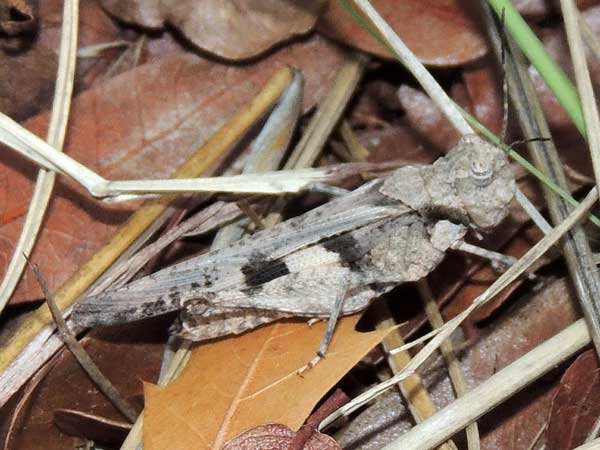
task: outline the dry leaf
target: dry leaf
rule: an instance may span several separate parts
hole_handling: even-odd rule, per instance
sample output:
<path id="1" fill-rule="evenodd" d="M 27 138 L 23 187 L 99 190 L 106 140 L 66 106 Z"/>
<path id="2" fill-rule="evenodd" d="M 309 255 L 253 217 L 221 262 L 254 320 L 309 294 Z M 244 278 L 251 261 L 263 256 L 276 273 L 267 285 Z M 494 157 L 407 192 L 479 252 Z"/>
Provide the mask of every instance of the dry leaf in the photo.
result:
<path id="1" fill-rule="evenodd" d="M 442 155 L 429 146 L 423 145 L 408 125 L 387 126 L 383 128 L 364 131 L 356 131 L 360 142 L 369 150 L 369 155 L 368 160 L 371 162 L 381 162 L 394 160 L 398 160 L 405 164 L 429 164 Z"/>
<path id="2" fill-rule="evenodd" d="M 226 443 L 222 450 L 287 450 L 293 439 L 296 433 L 284 425 L 278 424 L 267 424 L 249 430 L 242 433 Z M 333 438 L 316 431 L 306 443 L 302 450 L 341 450 L 341 448 Z"/>
<path id="3" fill-rule="evenodd" d="M 108 419 L 104 417 L 69 409 L 59 409 L 54 411 L 54 423 L 63 432 L 72 436 L 76 436 L 102 444 L 106 444 L 111 447 L 118 447 L 126 438 L 131 428 L 131 423 Z"/>
<path id="4" fill-rule="evenodd" d="M 589 432 L 600 415 L 600 405 L 597 398 L 600 393 L 600 376 L 598 358 L 595 350 L 588 350 L 579 356 L 565 372 L 561 380 L 560 385 L 553 400 L 546 436 L 546 447 L 553 450 L 569 450 L 583 444 Z"/>
<path id="5" fill-rule="evenodd" d="M 479 27 L 475 9 L 471 10 L 473 4 L 459 0 L 372 0 L 372 4 L 424 64 L 439 66 L 453 66 L 460 65 L 481 57 L 486 51 L 485 35 Z M 320 32 L 346 44 L 385 58 L 394 58 L 388 51 L 364 30 L 340 4 L 338 0 L 331 0 L 326 12 L 319 20 L 317 27 Z"/>
<path id="6" fill-rule="evenodd" d="M 39 6 L 39 17 L 36 16 L 34 22 L 37 26 L 35 39 L 29 38 L 19 51 L 0 52 L 0 110 L 19 122 L 51 107 L 55 80 L 57 73 L 57 55 L 59 51 L 63 9 L 63 1 L 45 0 Z M 120 30 L 110 18 L 99 6 L 95 0 L 81 0 L 79 10 L 79 21 L 78 46 L 80 47 L 122 39 Z M 118 51 L 107 51 L 99 58 L 80 58 L 77 63 L 76 85 L 79 90 L 89 87 L 96 75 L 105 70 Z M 20 0 L 10 0 L 9 3 L 25 3 Z M 0 1 L 0 16 L 1 18 L 3 9 Z"/>
<path id="7" fill-rule="evenodd" d="M 227 59 L 245 59 L 258 55 L 278 43 L 311 30 L 323 6 L 325 0 L 214 0 L 162 1 L 101 0 L 101 4 L 112 14 L 123 21 L 159 30 L 167 23 L 179 29 L 190 41 L 203 50 L 210 52 Z"/>
<path id="8" fill-rule="evenodd" d="M 501 80 L 497 78 L 494 68 L 494 61 L 490 58 L 486 58 L 477 64 L 464 70 L 463 75 L 464 84 L 467 91 L 473 112 L 479 121 L 498 136 L 502 130 L 503 114 L 503 99 L 501 89 L 502 84 Z"/>
<path id="9" fill-rule="evenodd" d="M 51 105 L 54 91 L 54 82 L 57 71 L 57 56 L 53 51 L 43 47 L 38 46 L 26 51 L 20 52 L 16 54 L 8 53 L 0 50 L 0 111 L 16 120 L 22 120 L 29 117 L 43 109 Z"/>
<path id="10" fill-rule="evenodd" d="M 82 94 L 74 101 L 65 152 L 109 179 L 167 177 L 237 110 L 254 96 L 264 83 L 280 66 L 291 65 L 303 70 L 306 80 L 304 106 L 309 109 L 327 89 L 341 60 L 340 50 L 317 36 L 311 40 L 285 48 L 259 63 L 249 66 L 232 66 L 214 63 L 190 54 L 176 54 L 134 69 Z M 129 212 L 124 206 L 119 207 L 102 205 L 85 194 L 69 180 L 61 179 L 51 203 L 41 235 L 33 253 L 33 260 L 44 274 L 52 291 L 61 284 L 109 238 L 117 227 L 127 219 Z M 0 157 L 0 274 L 4 270 L 13 250 L 30 197 L 36 167 L 4 149 Z M 41 293 L 35 280 L 27 271 L 12 300 L 17 302 L 41 298 Z M 43 114 L 27 122 L 26 126 L 40 136 L 44 134 L 48 117 Z"/>
<path id="11" fill-rule="evenodd" d="M 56 413 L 60 415 L 63 410 L 76 410 L 88 415 L 88 421 L 78 421 L 79 432 L 109 443 L 118 431 L 109 421 L 116 421 L 113 425 L 125 420 L 96 387 L 69 351 L 63 349 L 54 367 L 35 390 L 28 405 L 22 410 L 14 431 L 9 448 L 13 450 L 27 450 L 34 449 L 55 450 L 74 449 L 81 439 L 64 433 L 54 423 Z M 128 325 L 94 330 L 91 336 L 85 338 L 82 342 L 88 352 L 106 376 L 112 381 L 123 396 L 141 408 L 142 381 L 156 381 L 160 366 L 166 338 L 167 321 L 163 318 Z M 13 413 L 13 407 L 5 407 L 0 436 L 4 437 L 8 421 Z M 95 416 L 105 418 L 109 420 L 101 426 L 90 419 Z M 63 413 L 62 420 L 61 425 L 65 425 L 66 418 Z"/>
<path id="12" fill-rule="evenodd" d="M 301 377 L 296 372 L 313 358 L 322 338 L 326 324 L 322 322 L 312 326 L 302 323 L 285 322 L 263 327 L 240 336 L 203 345 L 195 349 L 184 373 L 166 388 L 145 384 L 146 408 L 144 418 L 144 446 L 145 450 L 210 449 L 221 448 L 225 442 L 243 431 L 265 423 L 281 423 L 295 430 L 299 427 L 322 396 L 375 345 L 387 334 L 388 330 L 363 333 L 354 331 L 358 316 L 343 318 L 338 325 L 326 357 Z"/>
<path id="13" fill-rule="evenodd" d="M 449 122 L 443 115 L 441 111 L 425 93 L 408 85 L 401 85 L 397 94 L 401 104 L 405 111 L 409 123 L 419 135 L 426 139 L 441 150 L 445 152 L 454 146 L 460 138 L 460 134 Z"/>

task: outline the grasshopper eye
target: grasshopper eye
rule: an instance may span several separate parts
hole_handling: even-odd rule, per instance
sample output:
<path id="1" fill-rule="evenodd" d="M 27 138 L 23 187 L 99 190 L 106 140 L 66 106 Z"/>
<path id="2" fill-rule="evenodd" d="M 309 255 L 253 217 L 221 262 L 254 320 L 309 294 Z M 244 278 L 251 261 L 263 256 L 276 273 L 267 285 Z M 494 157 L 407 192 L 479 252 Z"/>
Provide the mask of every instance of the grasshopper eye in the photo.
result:
<path id="1" fill-rule="evenodd" d="M 489 185 L 492 181 L 494 170 L 492 164 L 488 161 L 483 160 L 479 159 L 476 159 L 470 163 L 470 177 L 475 185 L 479 187 L 485 187 Z"/>

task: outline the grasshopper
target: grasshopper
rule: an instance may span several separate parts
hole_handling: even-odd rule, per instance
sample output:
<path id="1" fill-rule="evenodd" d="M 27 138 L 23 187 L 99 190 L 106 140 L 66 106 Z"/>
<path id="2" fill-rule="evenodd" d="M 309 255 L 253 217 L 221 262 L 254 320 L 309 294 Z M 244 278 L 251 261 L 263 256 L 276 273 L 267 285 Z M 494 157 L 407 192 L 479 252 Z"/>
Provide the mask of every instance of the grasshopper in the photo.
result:
<path id="1" fill-rule="evenodd" d="M 374 299 L 402 283 L 416 281 L 428 275 L 440 262 L 449 249 L 458 248 L 469 228 L 479 231 L 489 231 L 505 218 L 517 187 L 507 157 L 503 151 L 472 134 L 462 138 L 450 152 L 429 165 L 412 165 L 399 168 L 388 176 L 370 181 L 353 191 L 305 213 L 243 239 L 226 248 L 206 253 L 139 279 L 122 288 L 86 298 L 75 307 L 72 317 L 76 324 L 86 326 L 105 325 L 128 322 L 179 310 L 179 317 L 172 329 L 175 334 L 194 341 L 199 341 L 242 332 L 278 319 L 292 317 L 329 318 L 328 329 L 319 354 L 325 352 L 339 314 L 351 314 L 362 310 Z"/>

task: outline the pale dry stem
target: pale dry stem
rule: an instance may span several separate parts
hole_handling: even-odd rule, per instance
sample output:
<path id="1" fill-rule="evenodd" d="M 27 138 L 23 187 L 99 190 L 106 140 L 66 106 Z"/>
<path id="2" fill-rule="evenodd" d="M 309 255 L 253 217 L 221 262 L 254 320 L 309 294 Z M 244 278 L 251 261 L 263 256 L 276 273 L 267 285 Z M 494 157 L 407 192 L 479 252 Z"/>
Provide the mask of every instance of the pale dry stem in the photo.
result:
<path id="1" fill-rule="evenodd" d="M 59 150 L 63 147 L 69 115 L 75 73 L 79 14 L 79 0 L 65 0 L 63 8 L 63 18 L 57 77 L 49 126 L 46 139 L 49 145 Z M 56 174 L 41 168 L 38 174 L 29 208 L 18 240 L 0 286 L 0 312 L 4 309 L 15 289 L 22 275 L 26 262 L 26 257 L 29 257 L 38 235 L 52 192 Z"/>

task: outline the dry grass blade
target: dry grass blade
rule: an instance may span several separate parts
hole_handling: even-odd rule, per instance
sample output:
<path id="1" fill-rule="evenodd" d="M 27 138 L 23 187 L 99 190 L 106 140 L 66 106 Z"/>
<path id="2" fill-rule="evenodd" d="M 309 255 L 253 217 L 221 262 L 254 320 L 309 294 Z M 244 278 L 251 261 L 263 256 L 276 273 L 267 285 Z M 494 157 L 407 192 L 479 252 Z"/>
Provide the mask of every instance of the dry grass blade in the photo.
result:
<path id="1" fill-rule="evenodd" d="M 312 117 L 303 136 L 294 148 L 285 164 L 283 169 L 296 169 L 310 167 L 315 163 L 331 133 L 338 122 L 354 91 L 362 75 L 366 60 L 355 53 L 346 53 L 343 64 L 338 71 L 330 89 L 325 97 L 320 103 L 315 113 Z M 285 206 L 285 198 L 277 200 L 265 220 L 267 226 L 271 226 L 280 221 L 281 217 L 280 211 Z"/>
<path id="2" fill-rule="evenodd" d="M 382 341 L 381 345 L 388 354 L 388 364 L 394 374 L 401 372 L 409 362 L 411 358 L 410 354 L 406 351 L 389 354 L 390 349 L 402 346 L 405 342 L 389 309 L 385 303 L 377 303 L 375 312 L 380 318 L 377 324 L 377 329 L 389 329 L 396 326 Z M 419 374 L 415 374 L 399 383 L 399 389 L 407 404 L 408 408 L 416 423 L 419 423 L 435 414 L 437 408 L 423 383 L 423 381 Z M 455 444 L 451 439 L 440 445 L 439 450 L 458 450 Z"/>
<path id="3" fill-rule="evenodd" d="M 286 164 L 284 168 L 288 169 L 292 168 L 299 169 L 311 167 L 320 154 L 333 129 L 339 121 L 362 75 L 366 62 L 366 57 L 358 53 L 348 52 L 345 57 L 343 64 L 338 71 L 330 91 L 320 104 L 303 135 Z"/>
<path id="4" fill-rule="evenodd" d="M 58 71 L 47 139 L 48 144 L 57 149 L 62 149 L 66 132 L 70 108 L 75 72 L 79 14 L 79 0 L 68 0 L 64 1 Z M 16 245 L 0 286 L 0 312 L 4 309 L 21 277 L 26 263 L 26 259 L 30 254 L 38 235 L 53 188 L 56 174 L 40 168 L 37 178 L 28 212 L 24 222 L 20 237 Z"/>
<path id="5" fill-rule="evenodd" d="M 596 440 L 591 441 L 584 444 L 580 446 L 575 448 L 574 450 L 600 450 L 600 439 L 596 439 Z"/>
<path id="6" fill-rule="evenodd" d="M 213 192 L 254 193 L 271 194 L 296 193 L 306 189 L 316 182 L 327 182 L 332 174 L 326 169 L 306 169 L 287 172 L 264 173 L 259 176 L 250 173 L 238 176 L 209 178 L 181 177 L 165 180 L 134 180 L 112 181 L 103 178 L 67 155 L 62 154 L 30 132 L 6 116 L 0 113 L 0 141 L 47 169 L 56 171 L 69 176 L 82 185 L 93 196 L 111 201 L 125 201 L 137 198 L 145 198 L 159 194 L 186 192 Z M 353 91 L 360 77 L 364 63 L 364 58 L 358 55 L 353 55 L 347 59 L 338 75 L 340 79 L 320 113 L 325 120 L 313 121 L 314 126 L 308 128 L 306 137 L 315 133 L 319 136 L 328 136 L 341 114 L 350 97 L 348 93 Z M 322 147 L 324 143 L 315 142 L 313 150 Z M 329 109 L 338 107 L 338 110 L 329 112 Z M 305 167 L 301 161 L 299 167 Z"/>
<path id="7" fill-rule="evenodd" d="M 582 37 L 587 47 L 597 62 L 600 62 L 600 42 L 585 20 L 581 13 L 578 13 L 578 23 L 581 31 Z"/>
<path id="8" fill-rule="evenodd" d="M 450 379 L 455 391 L 457 397 L 464 396 L 468 390 L 465 378 L 459 361 L 455 353 L 453 344 L 448 338 L 440 344 L 440 350 L 446 362 Z M 433 329 L 441 329 L 444 325 L 444 320 L 431 291 L 428 281 L 423 279 L 417 285 L 424 307 L 428 319 Z M 476 421 L 467 426 L 466 430 L 468 450 L 479 450 L 481 446 L 478 426 Z"/>
<path id="9" fill-rule="evenodd" d="M 339 417 L 351 413 L 373 398 L 381 394 L 395 384 L 413 374 L 421 364 L 435 352 L 440 345 L 475 309 L 484 304 L 505 288 L 513 281 L 522 274 L 540 257 L 551 247 L 574 225 L 586 215 L 588 211 L 597 201 L 597 191 L 595 187 L 587 195 L 582 203 L 571 213 L 569 217 L 538 242 L 531 249 L 503 274 L 482 294 L 473 302 L 471 306 L 448 322 L 441 328 L 437 330 L 435 335 L 412 360 L 402 372 L 358 396 L 321 424 L 321 428 L 327 426 Z"/>
<path id="10" fill-rule="evenodd" d="M 355 0 L 354 2 L 361 11 L 374 25 L 403 64 L 415 77 L 419 82 L 423 88 L 457 130 L 462 134 L 474 133 L 472 129 L 458 110 L 453 102 L 423 65 L 389 25 L 373 7 L 368 0 Z"/>
<path id="11" fill-rule="evenodd" d="M 561 0 L 561 6 L 571 55 L 575 71 L 576 83 L 582 103 L 589 147 L 597 186 L 600 186 L 600 118 L 588 68 L 582 39 L 579 28 L 579 15 L 573 0 Z M 587 322 L 592 330 L 592 337 L 598 354 L 600 354 L 600 311 L 597 297 L 586 298 L 587 301 L 582 304 Z M 591 255 L 587 254 L 587 260 L 582 263 L 591 262 Z M 599 291 L 596 283 L 596 293 Z M 594 281 L 598 281 L 597 275 Z"/>
<path id="12" fill-rule="evenodd" d="M 585 347 L 591 341 L 584 320 L 580 320 L 532 350 L 505 368 L 495 374 L 475 388 L 440 411 L 436 415 L 416 426 L 396 440 L 386 446 L 383 450 L 427 450 L 432 449 L 517 392 Z"/>
<path id="13" fill-rule="evenodd" d="M 362 162 L 366 161 L 369 155 L 369 150 L 361 143 L 349 124 L 347 120 L 343 120 L 341 123 L 339 128 L 340 134 L 345 144 L 348 149 L 352 161 L 358 162 Z"/>
<path id="14" fill-rule="evenodd" d="M 560 0 L 571 56 L 573 62 L 577 87 L 582 103 L 589 147 L 595 175 L 597 186 L 600 186 L 600 119 L 586 58 L 578 20 L 579 15 L 575 3 L 571 0 Z"/>
<path id="15" fill-rule="evenodd" d="M 37 280 L 44 294 L 48 306 L 63 341 L 80 365 L 100 390 L 126 418 L 134 423 L 138 415 L 137 410 L 123 398 L 116 387 L 112 383 L 101 371 L 88 354 L 71 331 L 56 304 L 38 268 L 32 264 L 32 269 Z"/>
<path id="16" fill-rule="evenodd" d="M 529 73 L 528 66 L 522 53 L 517 47 L 511 37 L 507 35 L 506 40 L 509 56 L 506 60 L 506 74 L 510 95 L 525 138 L 530 139 L 541 136 L 551 136 L 549 127 L 543 112 Z M 579 301 L 586 316 L 593 315 L 595 299 L 600 298 L 600 277 L 594 266 L 593 257 L 587 237 L 581 225 L 576 225 L 564 239 L 563 251 Z M 542 141 L 528 142 L 528 148 L 534 164 L 551 177 L 558 186 L 568 190 L 567 181 L 560 158 L 552 140 Z M 553 223 L 559 223 L 567 217 L 571 208 L 563 199 L 555 195 L 550 189 L 542 186 Z M 491 40 L 498 60 L 501 53 L 501 39 L 490 8 L 486 6 L 485 11 Z M 595 343 L 599 341 L 600 329 L 594 325 L 594 320 L 589 320 L 591 334 Z"/>
<path id="17" fill-rule="evenodd" d="M 251 103 L 241 110 L 224 126 L 207 141 L 175 174 L 176 177 L 191 177 L 198 176 L 210 169 L 239 139 L 261 117 L 272 107 L 292 79 L 292 71 L 285 67 L 275 74 Z M 97 253 L 55 293 L 56 304 L 64 310 L 75 302 L 96 280 L 137 238 L 145 230 L 153 224 L 156 219 L 162 215 L 176 197 L 168 196 L 149 202 L 137 211 L 108 244 Z M 13 334 L 10 344 L 0 350 L 0 370 L 2 374 L 36 336 L 50 322 L 49 310 L 43 306 L 32 314 Z"/>

